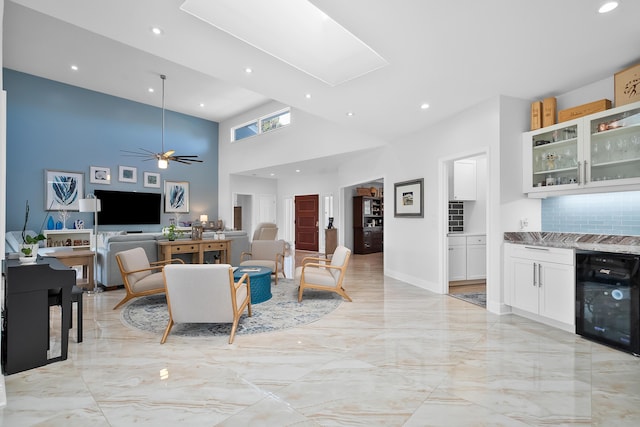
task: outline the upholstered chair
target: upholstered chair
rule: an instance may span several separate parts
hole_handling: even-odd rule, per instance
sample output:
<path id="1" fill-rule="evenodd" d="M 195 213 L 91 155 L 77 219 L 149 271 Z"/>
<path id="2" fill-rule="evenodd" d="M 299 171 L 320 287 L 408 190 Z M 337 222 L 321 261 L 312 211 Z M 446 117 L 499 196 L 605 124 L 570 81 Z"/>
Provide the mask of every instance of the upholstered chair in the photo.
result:
<path id="1" fill-rule="evenodd" d="M 163 271 L 166 290 L 166 295 L 170 318 L 163 336 L 161 340 L 161 344 L 165 342 L 174 324 L 179 323 L 232 323 L 232 328 L 230 333 L 229 344 L 233 342 L 240 318 L 245 309 L 249 310 L 247 315 L 252 316 L 250 297 L 250 279 L 246 273 L 235 283 L 232 268 L 229 264 L 175 264 L 166 266 Z"/>
<path id="2" fill-rule="evenodd" d="M 275 283 L 277 286 L 279 273 L 280 273 L 286 278 L 284 271 L 284 262 L 286 243 L 284 240 L 256 240 L 251 243 L 249 252 L 242 252 L 240 266 L 257 266 L 270 268 L 275 278 Z"/>
<path id="3" fill-rule="evenodd" d="M 278 230 L 276 224 L 272 223 L 259 223 L 256 228 L 253 234 L 252 241 L 259 240 L 275 240 Z"/>
<path id="4" fill-rule="evenodd" d="M 150 263 L 146 254 L 143 248 L 138 247 L 128 250 L 119 252 L 115 255 L 125 288 L 126 292 L 125 297 L 113 308 L 116 309 L 132 298 L 164 292 L 164 282 L 162 274 L 162 270 L 164 266 L 172 263 L 185 263 L 179 259 L 174 259 L 155 262 Z"/>
<path id="5" fill-rule="evenodd" d="M 299 284 L 298 301 L 302 301 L 303 291 L 307 288 L 330 291 L 337 293 L 347 300 L 352 301 L 343 288 L 343 282 L 350 256 L 351 250 L 341 245 L 336 248 L 336 249 L 331 259 L 311 257 L 305 257 L 302 261 L 302 265 L 296 268 L 295 276 L 296 280 Z"/>

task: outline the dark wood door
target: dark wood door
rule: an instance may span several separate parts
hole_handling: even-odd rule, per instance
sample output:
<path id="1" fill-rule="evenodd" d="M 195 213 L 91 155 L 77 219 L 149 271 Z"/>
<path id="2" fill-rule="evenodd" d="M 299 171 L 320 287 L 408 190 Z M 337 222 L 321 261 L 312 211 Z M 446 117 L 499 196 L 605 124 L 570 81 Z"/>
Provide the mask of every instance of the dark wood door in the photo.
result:
<path id="1" fill-rule="evenodd" d="M 319 231 L 318 227 L 319 213 L 318 207 L 319 205 L 319 195 L 306 195 L 304 196 L 295 196 L 295 248 L 301 250 L 318 251 L 318 241 Z"/>

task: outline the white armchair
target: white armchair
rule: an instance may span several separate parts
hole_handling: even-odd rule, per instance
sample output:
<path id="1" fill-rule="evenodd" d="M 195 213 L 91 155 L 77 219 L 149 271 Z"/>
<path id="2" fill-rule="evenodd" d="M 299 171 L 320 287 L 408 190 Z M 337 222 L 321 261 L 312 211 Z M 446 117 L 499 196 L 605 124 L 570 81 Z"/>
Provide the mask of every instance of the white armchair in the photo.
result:
<path id="1" fill-rule="evenodd" d="M 284 271 L 284 261 L 286 245 L 285 240 L 254 240 L 250 246 L 250 252 L 242 252 L 240 266 L 257 266 L 270 268 L 275 277 L 276 286 L 278 282 L 278 276 L 280 272 L 286 278 Z"/>
<path id="2" fill-rule="evenodd" d="M 256 228 L 253 234 L 252 241 L 259 240 L 275 240 L 278 230 L 276 224 L 272 223 L 259 223 Z"/>
<path id="3" fill-rule="evenodd" d="M 341 245 L 337 247 L 331 259 L 318 258 L 314 257 L 305 257 L 302 261 L 302 265 L 296 268 L 295 276 L 299 284 L 298 301 L 301 302 L 304 289 L 309 288 L 334 292 L 337 293 L 347 300 L 352 301 L 343 288 L 343 281 L 349 261 L 351 250 Z"/>
<path id="4" fill-rule="evenodd" d="M 161 341 L 161 345 L 165 342 L 172 328 L 175 323 L 233 323 L 228 344 L 233 343 L 240 317 L 247 307 L 248 315 L 252 316 L 250 297 L 250 281 L 246 272 L 235 284 L 231 265 L 226 264 L 179 264 L 166 266 L 163 271 L 170 319 Z"/>

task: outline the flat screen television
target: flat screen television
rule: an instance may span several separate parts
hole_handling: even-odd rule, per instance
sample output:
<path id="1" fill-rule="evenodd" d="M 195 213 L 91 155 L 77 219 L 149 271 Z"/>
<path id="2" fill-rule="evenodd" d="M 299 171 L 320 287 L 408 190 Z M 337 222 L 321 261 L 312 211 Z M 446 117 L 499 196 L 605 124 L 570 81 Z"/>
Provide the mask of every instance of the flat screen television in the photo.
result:
<path id="1" fill-rule="evenodd" d="M 101 190 L 94 190 L 94 193 L 101 202 L 101 210 L 98 214 L 98 224 L 103 225 L 161 224 L 161 193 L 132 192 Z"/>

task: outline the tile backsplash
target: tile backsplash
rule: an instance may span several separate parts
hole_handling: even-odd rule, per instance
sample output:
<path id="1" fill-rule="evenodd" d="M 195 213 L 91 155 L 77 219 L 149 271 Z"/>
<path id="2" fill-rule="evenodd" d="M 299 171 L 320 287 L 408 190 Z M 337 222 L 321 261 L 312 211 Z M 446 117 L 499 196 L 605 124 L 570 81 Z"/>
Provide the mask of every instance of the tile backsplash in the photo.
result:
<path id="1" fill-rule="evenodd" d="M 449 216 L 448 221 L 449 227 L 449 232 L 464 232 L 464 203 L 460 201 L 450 201 L 449 204 L 448 214 Z"/>
<path id="2" fill-rule="evenodd" d="M 541 221 L 542 231 L 549 232 L 565 232 L 599 234 L 628 235 L 640 235 L 640 191 L 636 192 L 625 192 L 573 195 L 547 198 L 542 200 Z M 449 215 L 451 219 L 451 202 L 450 202 Z"/>

